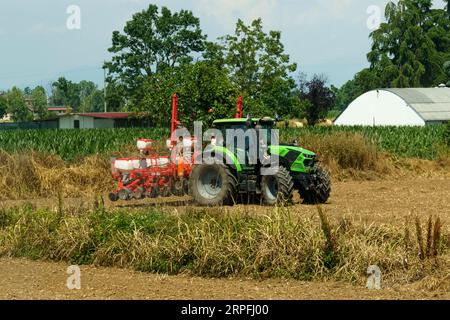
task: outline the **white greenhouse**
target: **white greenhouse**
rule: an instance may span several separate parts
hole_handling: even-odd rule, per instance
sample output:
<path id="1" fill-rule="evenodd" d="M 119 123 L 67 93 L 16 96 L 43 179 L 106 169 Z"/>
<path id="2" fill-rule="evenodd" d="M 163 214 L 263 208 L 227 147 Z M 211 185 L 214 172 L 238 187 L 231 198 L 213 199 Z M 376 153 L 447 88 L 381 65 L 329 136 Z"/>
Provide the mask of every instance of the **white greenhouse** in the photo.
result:
<path id="1" fill-rule="evenodd" d="M 441 87 L 437 88 L 418 88 L 396 89 L 381 89 L 368 92 L 355 99 L 339 117 L 335 120 L 335 125 L 390 126 L 422 126 L 443 123 L 450 121 L 450 88 Z"/>

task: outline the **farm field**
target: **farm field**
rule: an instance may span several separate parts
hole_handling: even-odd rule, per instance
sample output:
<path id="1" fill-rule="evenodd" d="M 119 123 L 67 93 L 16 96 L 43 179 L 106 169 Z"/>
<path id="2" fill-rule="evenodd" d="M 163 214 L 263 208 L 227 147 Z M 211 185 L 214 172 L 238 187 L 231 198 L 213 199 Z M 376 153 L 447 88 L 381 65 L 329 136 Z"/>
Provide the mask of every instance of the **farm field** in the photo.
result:
<path id="1" fill-rule="evenodd" d="M 320 1 L 244 1 L 236 2 L 186 1 L 175 4 L 154 4 L 147 1 L 110 1 L 106 9 L 101 1 L 41 6 L 30 0 L 26 16 L 12 1 L 0 6 L 6 17 L 0 23 L 0 36 L 8 46 L 0 63 L 0 300 L 134 300 L 450 300 L 450 19 L 450 0 L 402 0 L 367 5 L 353 1 L 334 1 L 331 9 Z M 175 318 L 193 317 L 276 316 L 277 310 L 259 310 L 244 302 L 230 312 L 187 304 Z"/>
<path id="2" fill-rule="evenodd" d="M 81 298 L 86 299 L 175 299 L 180 298 L 215 299 L 449 299 L 450 233 L 450 166 L 445 127 L 409 128 L 347 128 L 282 129 L 281 141 L 298 140 L 300 145 L 317 152 L 324 166 L 329 169 L 333 178 L 332 194 L 328 202 L 320 207 L 303 205 L 297 193 L 292 206 L 277 208 L 255 205 L 214 208 L 204 208 L 194 205 L 189 197 L 178 197 L 110 202 L 107 195 L 115 186 L 110 171 L 110 157 L 132 154 L 135 150 L 135 138 L 147 137 L 163 142 L 167 133 L 163 130 L 68 130 L 59 134 L 55 131 L 0 131 L 0 186 L 4 192 L 0 196 L 0 277 L 8 279 L 2 298 L 31 299 Z M 86 277 L 86 288 L 79 292 L 66 292 L 59 279 L 67 276 L 59 271 L 70 264 L 81 265 Z M 369 265 L 379 265 L 383 271 L 383 290 L 375 292 L 365 289 L 366 270 Z M 36 277 L 21 277 L 35 271 Z"/>

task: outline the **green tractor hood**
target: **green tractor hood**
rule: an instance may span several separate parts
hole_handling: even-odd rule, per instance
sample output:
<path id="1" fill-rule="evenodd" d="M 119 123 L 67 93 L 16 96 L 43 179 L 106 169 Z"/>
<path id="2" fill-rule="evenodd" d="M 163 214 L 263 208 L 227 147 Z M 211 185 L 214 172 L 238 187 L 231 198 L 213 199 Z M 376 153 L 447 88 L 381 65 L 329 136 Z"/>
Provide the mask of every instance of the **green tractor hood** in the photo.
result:
<path id="1" fill-rule="evenodd" d="M 274 155 L 279 156 L 281 164 L 293 172 L 304 173 L 309 173 L 315 169 L 316 159 L 317 157 L 315 153 L 306 149 L 297 146 L 285 145 L 280 145 L 278 146 L 270 146 L 269 148 L 270 154 Z"/>

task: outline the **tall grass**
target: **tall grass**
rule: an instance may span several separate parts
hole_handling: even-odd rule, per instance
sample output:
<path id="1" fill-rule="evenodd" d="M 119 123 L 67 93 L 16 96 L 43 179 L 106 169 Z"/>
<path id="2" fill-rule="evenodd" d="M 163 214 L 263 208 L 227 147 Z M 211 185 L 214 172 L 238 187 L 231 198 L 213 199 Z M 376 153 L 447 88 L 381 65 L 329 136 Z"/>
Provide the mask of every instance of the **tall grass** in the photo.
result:
<path id="1" fill-rule="evenodd" d="M 249 276 L 256 278 L 281 278 L 307 280 L 319 280 L 330 279 L 365 283 L 367 266 L 377 265 L 382 269 L 384 282 L 407 283 L 432 275 L 439 277 L 449 269 L 449 244 L 441 239 L 446 239 L 446 231 L 442 229 L 432 269 L 428 267 L 428 261 L 418 257 L 418 244 L 405 245 L 406 238 L 402 228 L 386 225 L 376 226 L 343 222 L 336 225 L 330 223 L 326 212 L 319 210 L 319 216 L 311 218 L 293 216 L 285 208 L 274 208 L 273 212 L 265 216 L 251 216 L 219 210 L 192 211 L 182 215 L 162 213 L 156 209 L 131 213 L 124 211 L 107 211 L 102 208 L 91 211 L 60 215 L 59 211 L 33 210 L 30 206 L 17 209 L 0 210 L 0 256 L 24 257 L 68 262 L 74 264 L 95 264 L 101 266 L 130 267 L 146 272 L 176 274 L 183 273 L 205 277 Z"/>
<path id="2" fill-rule="evenodd" d="M 44 198 L 52 197 L 56 196 L 75 197 L 83 196 L 113 190 L 114 186 L 114 181 L 111 176 L 110 163 L 107 158 L 99 156 L 89 156 L 75 163 L 68 164 L 58 156 L 46 155 L 39 153 L 32 152 L 27 154 L 9 154 L 0 150 L 0 200 L 33 198 L 37 197 Z"/>

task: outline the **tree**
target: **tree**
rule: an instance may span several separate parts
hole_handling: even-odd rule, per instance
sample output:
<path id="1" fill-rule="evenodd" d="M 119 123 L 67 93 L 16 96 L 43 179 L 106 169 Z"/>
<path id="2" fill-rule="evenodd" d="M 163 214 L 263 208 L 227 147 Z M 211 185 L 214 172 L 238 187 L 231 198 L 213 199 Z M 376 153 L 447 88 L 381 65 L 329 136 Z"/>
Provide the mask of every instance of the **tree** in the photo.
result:
<path id="1" fill-rule="evenodd" d="M 1 93 L 0 94 L 0 120 L 7 114 L 8 102 L 6 97 L 5 94 Z"/>
<path id="2" fill-rule="evenodd" d="M 114 30 L 112 38 L 112 47 L 108 49 L 113 55 L 112 60 L 104 65 L 109 71 L 108 83 L 115 81 L 115 85 L 119 84 L 125 87 L 128 98 L 138 101 L 143 97 L 142 84 L 150 77 L 162 71 L 166 68 L 172 68 L 188 58 L 192 60 L 189 56 L 195 52 L 200 52 L 204 50 L 206 36 L 201 32 L 199 19 L 193 15 L 191 11 L 182 10 L 173 14 L 167 7 L 162 7 L 161 13 L 156 5 L 150 5 L 147 9 L 135 14 L 131 20 L 127 22 L 123 33 Z"/>
<path id="3" fill-rule="evenodd" d="M 12 120 L 19 122 L 27 121 L 32 120 L 33 116 L 28 107 L 25 100 L 24 94 L 18 87 L 13 87 L 9 93 L 7 94 L 8 104 L 7 112 L 11 115 Z"/>
<path id="4" fill-rule="evenodd" d="M 47 98 L 45 90 L 42 86 L 39 86 L 35 88 L 35 89 L 31 91 L 32 104 L 33 112 L 37 115 L 38 119 L 45 119 L 48 115 L 48 105 Z"/>
<path id="5" fill-rule="evenodd" d="M 450 87 L 450 61 L 447 61 L 444 65 L 443 67 L 445 72 L 446 72 L 448 81 L 447 84 L 448 87 Z"/>
<path id="6" fill-rule="evenodd" d="M 336 97 L 334 109 L 343 111 L 348 105 L 358 97 L 363 94 L 367 92 L 381 87 L 383 80 L 378 77 L 375 72 L 369 69 L 364 69 L 356 74 L 353 79 L 344 84 L 340 89 L 334 91 Z"/>
<path id="7" fill-rule="evenodd" d="M 437 85 L 442 82 L 445 75 L 442 68 L 443 62 L 450 58 L 450 21 L 446 12 L 441 9 L 432 9 L 432 0 L 400 0 L 397 5 L 391 2 L 386 5 L 386 23 L 381 24 L 380 28 L 370 34 L 373 41 L 372 49 L 367 58 L 371 64 L 370 70 L 374 72 L 379 79 L 383 87 L 428 87 Z"/>
<path id="8" fill-rule="evenodd" d="M 126 96 L 124 87 L 118 84 L 114 81 L 112 81 L 106 84 L 106 96 L 107 110 L 110 111 L 116 111 L 125 110 L 126 106 L 126 100 L 125 96 Z"/>
<path id="9" fill-rule="evenodd" d="M 88 96 L 82 96 L 81 101 L 80 111 L 83 112 L 103 112 L 104 110 L 104 95 L 103 91 L 96 89 L 95 90 L 91 92 Z"/>
<path id="10" fill-rule="evenodd" d="M 296 63 L 290 63 L 290 56 L 284 52 L 284 47 L 281 41 L 281 31 L 270 31 L 267 35 L 263 30 L 262 19 L 256 19 L 247 27 L 242 20 L 238 20 L 234 34 L 222 37 L 222 49 L 220 50 L 217 46 L 207 53 L 219 60 L 223 54 L 223 60 L 232 77 L 233 81 L 238 87 L 252 113 L 256 115 L 267 115 L 267 113 L 277 113 L 284 115 L 289 114 L 296 100 L 291 91 L 295 88 L 295 80 L 289 75 L 297 69 Z"/>
<path id="11" fill-rule="evenodd" d="M 334 104 L 335 100 L 335 95 L 331 89 L 326 86 L 327 81 L 324 76 L 314 75 L 312 79 L 301 85 L 300 89 L 301 95 L 301 99 L 307 102 L 305 111 L 308 124 L 313 126 L 326 117 L 328 111 L 330 111 Z"/>
<path id="12" fill-rule="evenodd" d="M 171 97 L 174 92 L 178 93 L 180 111 L 179 117 L 185 126 L 189 126 L 195 121 L 203 121 L 207 124 L 211 124 L 214 119 L 233 116 L 235 113 L 236 100 L 238 96 L 238 91 L 236 87 L 232 82 L 226 70 L 220 68 L 212 62 L 206 61 L 201 61 L 194 63 L 186 63 L 176 67 L 167 69 L 148 79 L 144 87 L 145 97 L 138 111 L 149 111 L 153 116 L 154 122 L 158 125 L 166 126 L 170 123 Z"/>
<path id="13" fill-rule="evenodd" d="M 68 106 L 72 108 L 74 111 L 78 111 L 81 104 L 80 90 L 78 85 L 68 80 L 62 77 L 52 84 L 52 98 L 51 100 L 54 105 Z"/>

